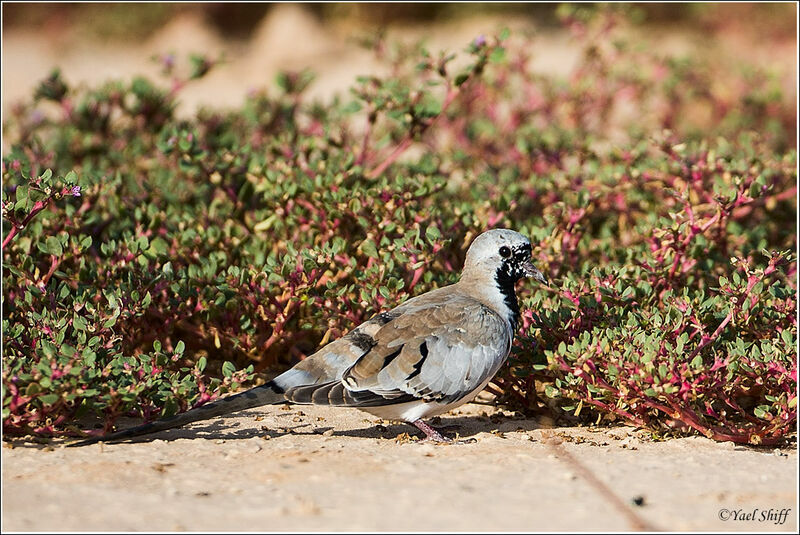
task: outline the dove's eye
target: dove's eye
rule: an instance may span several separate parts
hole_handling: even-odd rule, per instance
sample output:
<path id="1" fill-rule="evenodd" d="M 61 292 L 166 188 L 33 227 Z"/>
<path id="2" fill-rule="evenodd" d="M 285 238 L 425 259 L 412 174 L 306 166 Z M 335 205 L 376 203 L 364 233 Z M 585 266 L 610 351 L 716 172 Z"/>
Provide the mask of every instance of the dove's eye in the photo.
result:
<path id="1" fill-rule="evenodd" d="M 511 250 L 506 246 L 502 246 L 499 250 L 499 255 L 500 253 L 501 257 L 506 258 L 510 257 L 511 253 Z"/>

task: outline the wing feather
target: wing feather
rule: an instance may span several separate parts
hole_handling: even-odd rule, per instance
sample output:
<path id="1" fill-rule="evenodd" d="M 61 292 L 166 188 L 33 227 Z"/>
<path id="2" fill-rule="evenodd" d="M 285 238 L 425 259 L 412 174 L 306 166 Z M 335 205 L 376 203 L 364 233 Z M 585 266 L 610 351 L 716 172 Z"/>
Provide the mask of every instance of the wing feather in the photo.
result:
<path id="1" fill-rule="evenodd" d="M 449 403 L 463 397 L 479 387 L 506 358 L 511 334 L 503 319 L 479 302 L 466 297 L 407 312 L 375 333 L 376 346 L 356 362 L 343 376 L 347 388 L 350 392 L 371 393 L 377 397 L 389 399 L 406 394 L 416 399 Z M 384 353 L 400 345 L 404 347 L 399 354 L 384 366 L 385 358 Z"/>
<path id="2" fill-rule="evenodd" d="M 437 299 L 411 300 L 385 315 L 377 316 L 340 340 L 328 346 L 336 355 L 328 355 L 324 359 L 351 362 L 350 366 L 336 374 L 319 374 L 316 382 L 287 389 L 286 397 L 296 402 L 369 407 L 418 400 L 452 403 L 475 391 L 497 370 L 507 356 L 512 334 L 506 320 L 478 301 L 461 294 L 440 292 Z"/>

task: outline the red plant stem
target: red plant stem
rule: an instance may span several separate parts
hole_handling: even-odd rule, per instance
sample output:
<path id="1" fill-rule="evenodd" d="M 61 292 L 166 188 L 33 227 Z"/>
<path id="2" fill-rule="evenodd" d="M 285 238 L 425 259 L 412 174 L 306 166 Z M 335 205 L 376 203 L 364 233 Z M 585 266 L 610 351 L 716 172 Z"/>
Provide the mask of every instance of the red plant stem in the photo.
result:
<path id="1" fill-rule="evenodd" d="M 375 121 L 375 117 L 371 112 L 368 118 L 367 125 L 362 144 L 361 150 L 354 164 L 359 166 L 363 164 L 366 158 L 366 155 L 368 151 L 369 141 Z"/>
<path id="2" fill-rule="evenodd" d="M 367 178 L 375 178 L 381 174 L 409 147 L 413 144 L 413 137 L 409 135 L 401 142 L 387 159 L 379 165 L 367 173 Z"/>
<path id="3" fill-rule="evenodd" d="M 41 285 L 46 286 L 50 279 L 60 264 L 61 262 L 60 258 L 54 255 L 51 255 L 51 265 L 47 273 L 43 279 L 42 278 Z"/>
<path id="4" fill-rule="evenodd" d="M 719 441 L 730 441 L 736 443 L 752 444 L 751 436 L 759 436 L 761 445 L 774 445 L 782 442 L 780 437 L 771 438 L 765 437 L 757 432 L 734 434 L 719 431 L 703 424 L 694 411 L 679 406 L 670 395 L 666 399 L 670 407 L 648 399 L 640 392 L 642 395 L 641 403 L 648 407 L 662 412 L 675 419 L 683 422 L 707 437 Z"/>
<path id="5" fill-rule="evenodd" d="M 746 289 L 714 332 L 709 336 L 702 339 L 700 343 L 690 355 L 687 360 L 691 361 L 702 349 L 717 339 L 728 324 L 732 320 L 735 313 L 744 303 L 749 297 L 751 291 L 758 281 L 775 270 L 774 262 L 771 262 L 769 266 L 766 268 L 762 277 L 752 277 L 749 281 Z"/>
<path id="6" fill-rule="evenodd" d="M 667 396 L 667 401 L 673 411 L 678 413 L 680 420 L 705 435 L 718 441 L 730 441 L 738 443 L 751 443 L 751 436 L 759 436 L 760 440 L 759 444 L 768 445 L 773 445 L 780 442 L 780 438 L 767 438 L 755 432 L 751 433 L 744 432 L 740 434 L 732 434 L 718 431 L 701 423 L 695 412 L 685 408 L 679 407 L 671 396 Z M 669 409 L 663 412 L 670 414 Z M 664 410 L 664 408 L 659 409 Z"/>
<path id="7" fill-rule="evenodd" d="M 367 173 L 366 177 L 371 179 L 375 178 L 381 174 L 404 152 L 414 143 L 414 137 L 413 133 L 409 133 L 389 156 L 380 164 Z M 441 110 L 437 116 L 424 126 L 421 133 L 423 133 L 432 127 L 445 113 L 448 108 L 461 92 L 461 88 L 465 86 L 469 80 L 465 80 L 461 86 L 451 87 L 445 97 Z"/>
<path id="8" fill-rule="evenodd" d="M 425 268 L 421 267 L 415 270 L 413 274 L 411 282 L 409 284 L 408 288 L 409 290 L 413 289 L 418 282 L 421 278 L 423 274 Z"/>
<path id="9" fill-rule="evenodd" d="M 644 420 L 625 411 L 594 399 L 588 396 L 581 400 L 585 402 L 600 408 L 608 412 L 613 413 L 633 423 L 638 426 L 643 428 L 647 427 L 647 423 Z"/>
<path id="10" fill-rule="evenodd" d="M 12 222 L 13 225 L 7 237 L 3 241 L 1 249 L 4 250 L 6 246 L 16 235 L 22 229 L 31 221 L 33 217 L 43 210 L 49 205 L 53 198 L 52 195 L 45 199 L 35 202 L 30 213 L 25 218 L 22 223 Z M 70 195 L 70 188 L 64 187 L 59 194 L 62 196 Z"/>
<path id="11" fill-rule="evenodd" d="M 30 213 L 26 217 L 21 224 L 14 223 L 8 235 L 4 240 L 2 244 L 2 249 L 4 250 L 7 244 L 15 237 L 18 232 L 28 224 L 33 217 L 48 206 L 52 198 L 49 197 L 41 201 L 37 201 L 32 208 Z"/>
<path id="12" fill-rule="evenodd" d="M 761 205 L 765 204 L 769 201 L 773 201 L 777 202 L 797 198 L 797 187 L 795 186 L 774 195 L 761 197 L 752 201 L 746 205 L 742 205 L 735 207 L 732 213 L 734 219 L 737 219 L 745 217 L 757 207 Z"/>
<path id="13" fill-rule="evenodd" d="M 685 253 L 686 248 L 694 237 L 699 234 L 703 234 L 707 230 L 719 219 L 720 212 L 718 212 L 704 224 L 696 230 L 694 228 L 694 213 L 688 202 L 685 202 L 686 208 L 689 218 L 689 232 L 682 242 L 680 250 L 676 250 L 675 257 L 669 273 L 669 277 L 673 278 L 682 257 Z"/>

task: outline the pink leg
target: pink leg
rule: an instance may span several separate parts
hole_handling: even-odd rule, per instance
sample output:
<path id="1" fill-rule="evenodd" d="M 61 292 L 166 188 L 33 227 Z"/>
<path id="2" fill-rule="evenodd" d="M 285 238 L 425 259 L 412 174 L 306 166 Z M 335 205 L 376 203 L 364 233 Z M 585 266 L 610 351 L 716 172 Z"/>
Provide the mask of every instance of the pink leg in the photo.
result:
<path id="1" fill-rule="evenodd" d="M 438 442 L 452 442 L 452 439 L 447 438 L 442 435 L 435 429 L 420 419 L 412 423 L 418 428 L 425 433 L 427 441 Z"/>

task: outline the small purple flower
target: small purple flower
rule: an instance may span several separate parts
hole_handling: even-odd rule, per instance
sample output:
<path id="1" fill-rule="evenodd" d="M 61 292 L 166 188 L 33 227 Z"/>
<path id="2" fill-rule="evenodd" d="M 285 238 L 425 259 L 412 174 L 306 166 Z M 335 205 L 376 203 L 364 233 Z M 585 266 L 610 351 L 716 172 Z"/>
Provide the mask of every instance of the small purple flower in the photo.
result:
<path id="1" fill-rule="evenodd" d="M 30 117 L 31 122 L 36 125 L 40 124 L 45 118 L 44 114 L 39 110 L 35 110 L 31 112 Z"/>
<path id="2" fill-rule="evenodd" d="M 77 185 L 72 187 L 70 191 L 71 195 L 75 196 L 76 197 L 80 197 L 81 195 L 81 186 Z"/>
<path id="3" fill-rule="evenodd" d="M 486 44 L 486 40 L 485 36 L 481 34 L 475 38 L 473 42 L 474 46 L 479 48 L 484 46 Z"/>

